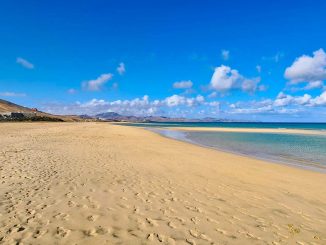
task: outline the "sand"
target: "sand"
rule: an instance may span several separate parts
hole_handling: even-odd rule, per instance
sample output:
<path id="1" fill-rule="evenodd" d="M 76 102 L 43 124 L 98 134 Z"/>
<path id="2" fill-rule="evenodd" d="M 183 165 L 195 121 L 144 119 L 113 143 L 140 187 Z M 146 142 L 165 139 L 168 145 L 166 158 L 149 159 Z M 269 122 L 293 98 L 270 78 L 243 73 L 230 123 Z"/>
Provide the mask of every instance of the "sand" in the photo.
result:
<path id="1" fill-rule="evenodd" d="M 321 135 L 326 136 L 326 131 L 322 130 L 314 130 L 294 129 L 289 129 L 259 128 L 226 128 L 220 127 L 222 128 L 212 127 L 168 127 L 168 129 L 172 130 L 193 131 L 197 131 L 224 132 L 232 132 L 263 133 L 267 133 L 288 134 L 294 134 L 315 135 Z"/>
<path id="2" fill-rule="evenodd" d="M 326 244 L 326 174 L 275 164 L 205 148 L 166 138 L 140 128 L 112 125 L 105 123 L 1 123 L 0 127 L 0 244 L 7 244 Z"/>

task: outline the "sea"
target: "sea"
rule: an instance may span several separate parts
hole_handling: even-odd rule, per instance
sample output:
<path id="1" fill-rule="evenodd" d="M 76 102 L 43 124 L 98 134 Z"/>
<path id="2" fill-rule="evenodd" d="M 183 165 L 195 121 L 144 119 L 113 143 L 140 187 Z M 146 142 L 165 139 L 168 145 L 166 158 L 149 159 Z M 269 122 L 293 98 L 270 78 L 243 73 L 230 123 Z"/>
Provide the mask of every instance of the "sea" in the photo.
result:
<path id="1" fill-rule="evenodd" d="M 143 127 L 167 137 L 215 149 L 265 160 L 272 162 L 295 166 L 314 170 L 326 173 L 326 123 L 272 123 L 240 122 L 171 122 L 167 123 L 159 122 L 157 123 L 138 123 L 122 124 L 125 125 Z M 175 128 L 182 127 L 224 128 L 245 128 L 282 129 L 295 129 L 320 131 L 321 134 L 277 133 L 236 132 L 196 131 L 170 130 L 171 127 Z"/>

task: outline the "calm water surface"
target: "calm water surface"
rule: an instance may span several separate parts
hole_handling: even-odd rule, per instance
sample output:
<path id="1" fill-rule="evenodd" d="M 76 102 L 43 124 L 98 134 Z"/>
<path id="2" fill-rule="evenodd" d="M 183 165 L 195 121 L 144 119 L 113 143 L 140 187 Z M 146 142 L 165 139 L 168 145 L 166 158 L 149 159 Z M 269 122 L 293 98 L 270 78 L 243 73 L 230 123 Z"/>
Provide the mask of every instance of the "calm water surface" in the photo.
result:
<path id="1" fill-rule="evenodd" d="M 165 136 L 172 138 L 197 144 L 208 147 L 244 155 L 248 155 L 257 158 L 269 160 L 271 161 L 311 168 L 315 168 L 319 171 L 326 172 L 326 136 L 307 135 L 299 134 L 288 134 L 266 133 L 228 132 L 189 132 L 175 131 L 164 129 L 155 129 L 153 130 Z"/>
<path id="2" fill-rule="evenodd" d="M 147 127 L 202 127 L 209 128 L 213 127 L 218 128 L 266 128 L 277 129 L 281 128 L 292 129 L 319 130 L 326 130 L 326 123 L 271 123 L 249 122 L 193 122 L 167 122 L 169 123 L 161 122 L 157 122 L 153 123 L 128 123 L 122 125 L 138 126 L 142 127 L 146 126 Z"/>
<path id="3" fill-rule="evenodd" d="M 293 129 L 316 130 L 326 131 L 326 123 L 148 123 L 141 123 L 139 124 L 128 124 L 131 126 L 139 126 L 144 127 L 168 137 L 197 144 L 208 147 L 244 155 L 248 155 L 253 157 L 282 163 L 298 165 L 304 167 L 317 169 L 319 171 L 326 172 L 326 135 L 320 135 L 292 134 L 272 133 L 233 132 L 186 131 L 172 130 L 167 129 L 170 127 L 214 127 L 237 128 L 282 128 Z"/>

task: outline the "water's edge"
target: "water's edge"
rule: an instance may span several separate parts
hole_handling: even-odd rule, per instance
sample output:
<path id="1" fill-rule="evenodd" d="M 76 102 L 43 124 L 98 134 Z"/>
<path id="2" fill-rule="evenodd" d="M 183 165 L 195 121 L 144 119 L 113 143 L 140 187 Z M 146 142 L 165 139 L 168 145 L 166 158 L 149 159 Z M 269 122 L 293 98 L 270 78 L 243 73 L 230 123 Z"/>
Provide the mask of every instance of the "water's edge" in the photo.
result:
<path id="1" fill-rule="evenodd" d="M 317 172 L 322 173 L 326 173 L 326 167 L 322 165 L 311 164 L 307 163 L 300 163 L 290 159 L 287 159 L 287 161 L 276 158 L 274 158 L 269 155 L 268 156 L 248 154 L 217 147 L 215 146 L 211 146 L 199 143 L 187 137 L 187 132 L 179 130 L 171 130 L 164 128 L 143 127 L 145 129 L 158 134 L 164 137 L 196 145 L 202 147 L 219 151 L 234 154 L 236 155 L 248 157 L 267 162 L 276 164 L 280 164 L 288 166 Z"/>

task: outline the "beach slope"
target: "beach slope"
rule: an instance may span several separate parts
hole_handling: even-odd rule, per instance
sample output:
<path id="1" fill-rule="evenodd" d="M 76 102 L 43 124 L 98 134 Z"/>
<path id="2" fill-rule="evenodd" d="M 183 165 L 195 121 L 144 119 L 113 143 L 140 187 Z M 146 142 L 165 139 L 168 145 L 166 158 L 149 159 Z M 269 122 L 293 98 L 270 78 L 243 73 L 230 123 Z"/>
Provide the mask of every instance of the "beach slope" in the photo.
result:
<path id="1" fill-rule="evenodd" d="M 112 125 L 105 123 L 0 123 L 0 204 L 0 244 L 326 244 L 326 174 L 299 169 L 204 148 L 166 138 L 140 128 Z"/>

